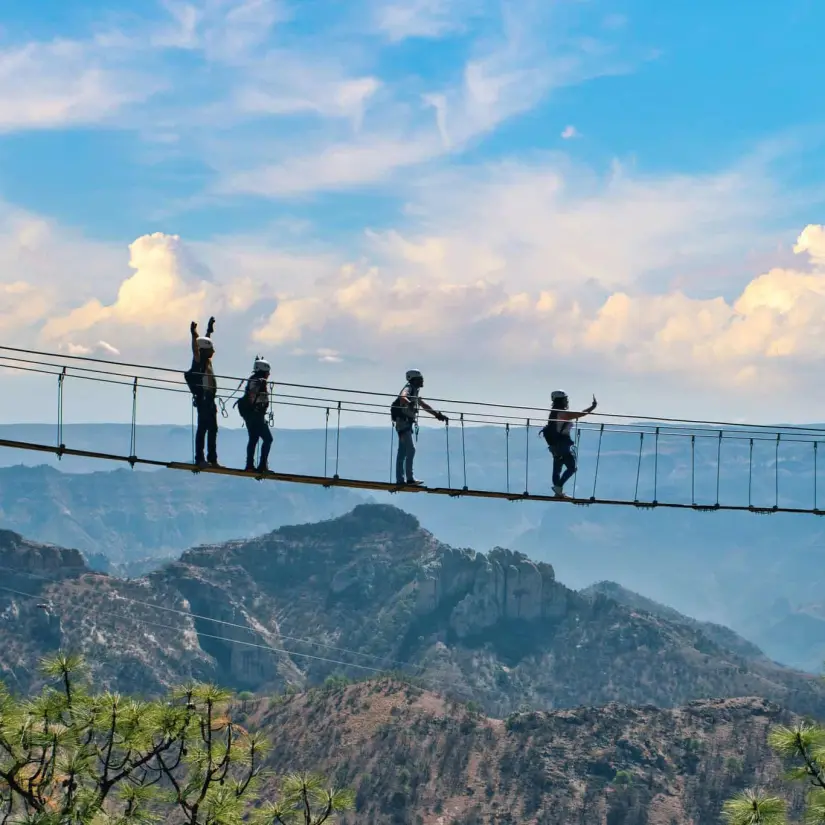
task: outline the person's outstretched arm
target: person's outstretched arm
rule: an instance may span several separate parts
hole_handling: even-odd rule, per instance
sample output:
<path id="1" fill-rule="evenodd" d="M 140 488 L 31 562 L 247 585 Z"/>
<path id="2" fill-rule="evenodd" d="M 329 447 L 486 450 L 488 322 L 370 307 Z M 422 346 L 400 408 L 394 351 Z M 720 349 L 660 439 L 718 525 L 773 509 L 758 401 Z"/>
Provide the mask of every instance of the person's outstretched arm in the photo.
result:
<path id="1" fill-rule="evenodd" d="M 444 414 L 439 411 L 437 411 L 427 404 L 423 399 L 419 399 L 419 403 L 422 408 L 434 417 L 443 422 L 448 422 L 448 418 Z"/>
<path id="2" fill-rule="evenodd" d="M 198 333 L 197 326 L 197 322 L 192 321 L 190 325 L 191 343 L 193 356 L 196 360 L 199 356 L 197 344 Z"/>
<path id="3" fill-rule="evenodd" d="M 563 420 L 576 420 L 585 416 L 595 410 L 597 406 L 597 402 L 594 394 L 593 400 L 590 406 L 581 412 L 571 411 L 560 411 L 559 418 Z"/>

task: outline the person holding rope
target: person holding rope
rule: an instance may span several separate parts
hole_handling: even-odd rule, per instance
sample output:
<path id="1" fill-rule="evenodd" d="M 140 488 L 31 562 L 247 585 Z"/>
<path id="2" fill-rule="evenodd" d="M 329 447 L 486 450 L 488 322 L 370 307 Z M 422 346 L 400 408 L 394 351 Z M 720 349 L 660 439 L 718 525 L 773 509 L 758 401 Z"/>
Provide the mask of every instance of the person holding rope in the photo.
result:
<path id="1" fill-rule="evenodd" d="M 571 433 L 573 422 L 595 410 L 598 405 L 594 394 L 591 406 L 580 412 L 570 411 L 568 395 L 563 391 L 556 390 L 551 393 L 551 409 L 547 423 L 540 433 L 544 438 L 553 457 L 552 481 L 554 495 L 559 498 L 567 498 L 562 489 L 566 483 L 577 471 L 576 450 Z"/>
<path id="2" fill-rule="evenodd" d="M 215 317 L 210 317 L 205 337 L 199 336 L 197 322 L 192 321 L 190 325 L 191 343 L 193 359 L 191 369 L 183 374 L 193 396 L 193 404 L 197 411 L 197 427 L 195 439 L 195 464 L 201 469 L 219 467 L 217 452 L 218 419 L 217 412 L 217 384 L 212 364 L 214 346 L 211 338 L 214 331 Z"/>
<path id="3" fill-rule="evenodd" d="M 255 360 L 252 374 L 247 381 L 244 393 L 236 404 L 248 431 L 248 439 L 245 472 L 256 472 L 261 475 L 269 472 L 268 459 L 273 441 L 273 437 L 267 419 L 267 413 L 269 406 L 268 382 L 270 374 L 270 363 L 258 355 Z M 262 443 L 259 463 L 256 469 L 254 461 L 258 440 Z"/>
<path id="4" fill-rule="evenodd" d="M 391 418 L 398 436 L 398 450 L 396 460 L 396 482 L 398 486 L 412 485 L 419 486 L 424 483 L 414 478 L 413 463 L 416 450 L 412 431 L 417 430 L 418 408 L 422 408 L 438 420 L 448 424 L 448 418 L 442 413 L 435 410 L 422 399 L 419 394 L 424 382 L 422 373 L 416 369 L 411 369 L 406 372 L 406 384 L 391 406 Z"/>

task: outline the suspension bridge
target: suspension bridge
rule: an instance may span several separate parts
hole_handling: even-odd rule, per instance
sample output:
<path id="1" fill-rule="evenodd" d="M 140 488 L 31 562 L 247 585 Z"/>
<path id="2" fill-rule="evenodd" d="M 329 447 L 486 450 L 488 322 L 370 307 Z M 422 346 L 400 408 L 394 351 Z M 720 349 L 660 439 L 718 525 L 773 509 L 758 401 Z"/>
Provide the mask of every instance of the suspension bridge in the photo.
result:
<path id="1" fill-rule="evenodd" d="M 0 437 L 1 448 L 153 468 L 369 491 L 512 501 L 535 501 L 579 506 L 606 505 L 645 509 L 664 508 L 709 512 L 726 511 L 825 515 L 818 505 L 819 447 L 825 440 L 825 429 L 812 426 L 775 426 L 595 413 L 577 424 L 575 436 L 580 468 L 565 499 L 549 493 L 549 458 L 543 440 L 535 437 L 547 419 L 547 408 L 427 397 L 451 418 L 444 429 L 442 482 L 434 486 L 398 486 L 394 481 L 394 430 L 387 422 L 393 393 L 270 381 L 270 416 L 276 415 L 279 406 L 318 411 L 323 417 L 323 472 L 307 473 L 278 470 L 277 446 L 272 470 L 262 476 L 227 466 L 199 468 L 193 461 L 168 460 L 138 455 L 139 400 L 154 393 L 191 396 L 181 370 L 74 355 L 0 346 L 0 370 L 8 374 L 39 376 L 55 382 L 55 439 L 53 444 Z M 124 387 L 131 397 L 130 440 L 128 450 L 116 453 L 65 444 L 64 410 L 67 387 L 85 383 Z M 342 419 L 357 423 L 381 417 L 389 432 L 389 473 L 386 479 L 349 477 L 341 465 Z M 477 488 L 468 483 L 468 435 L 475 428 L 492 428 L 500 440 L 500 482 Z M 224 382 L 242 387 L 247 377 L 218 375 L 220 415 L 228 417 L 227 406 L 238 391 L 223 390 Z M 531 488 L 530 463 L 546 462 L 543 485 Z M 604 470 L 608 457 L 622 472 Z M 672 483 L 677 475 L 682 485 L 676 495 Z M 781 482 L 794 489 L 781 491 Z M 755 452 L 764 458 L 754 461 Z"/>

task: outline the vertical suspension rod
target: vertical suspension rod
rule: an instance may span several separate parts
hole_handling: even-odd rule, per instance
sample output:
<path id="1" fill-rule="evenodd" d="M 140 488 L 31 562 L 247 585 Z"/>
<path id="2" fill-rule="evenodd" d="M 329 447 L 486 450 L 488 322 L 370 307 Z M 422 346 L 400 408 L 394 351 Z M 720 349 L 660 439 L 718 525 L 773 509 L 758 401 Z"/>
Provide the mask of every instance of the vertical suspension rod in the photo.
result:
<path id="1" fill-rule="evenodd" d="M 505 424 L 505 441 L 506 463 L 506 490 L 508 494 L 510 491 L 510 479 L 509 456 L 510 423 L 509 422 Z"/>
<path id="2" fill-rule="evenodd" d="M 62 450 L 65 446 L 63 439 L 63 396 L 64 382 L 66 377 L 67 369 L 64 365 L 58 379 L 58 397 L 57 404 L 58 408 L 57 425 L 57 445 L 61 452 L 58 452 L 58 459 L 62 458 Z"/>
<path id="3" fill-rule="evenodd" d="M 658 425 L 655 429 L 655 445 L 654 468 L 654 488 L 653 503 L 654 505 L 658 503 L 657 494 L 658 496 L 658 471 L 659 449 L 659 442 L 660 428 Z"/>
<path id="4" fill-rule="evenodd" d="M 337 404 L 337 419 L 336 442 L 336 447 L 335 470 L 334 478 L 339 480 L 339 456 L 340 436 L 341 414 L 341 401 L 339 400 Z"/>
<path id="5" fill-rule="evenodd" d="M 529 417 L 526 421 L 526 451 L 525 474 L 525 487 L 524 496 L 529 496 L 529 453 L 530 431 L 530 421 Z"/>
<path id="6" fill-rule="evenodd" d="M 581 431 L 576 422 L 576 440 L 575 444 L 577 468 L 578 470 L 579 449 L 581 437 Z M 578 475 L 578 471 L 573 477 L 573 483 L 572 496 L 575 500 L 576 494 L 576 488 Z"/>
<path id="7" fill-rule="evenodd" d="M 462 448 L 463 478 L 463 490 L 468 490 L 467 480 L 466 457 L 465 427 L 464 419 L 464 415 L 463 411 L 460 415 L 461 430 Z"/>
<path id="8" fill-rule="evenodd" d="M 328 459 L 328 442 L 329 420 L 329 408 L 327 407 L 325 411 L 325 428 L 324 461 L 324 477 L 327 477 Z"/>
<path id="9" fill-rule="evenodd" d="M 777 437 L 775 449 L 775 503 L 774 508 L 778 509 L 779 487 L 779 450 L 781 435 L 781 433 L 777 433 Z"/>
<path id="10" fill-rule="evenodd" d="M 644 435 L 643 430 L 640 434 L 639 454 L 638 458 L 636 479 L 634 497 L 634 502 L 638 502 L 638 492 L 640 477 L 640 470 L 643 451 Z"/>
<path id="11" fill-rule="evenodd" d="M 130 438 L 130 444 L 129 463 L 133 469 L 136 459 L 136 426 L 137 406 L 138 378 L 135 376 L 133 385 L 132 400 L 131 425 Z"/>
<path id="12" fill-rule="evenodd" d="M 749 468 L 748 491 L 748 504 L 749 508 L 752 507 L 752 475 L 753 453 L 753 438 L 750 438 L 749 443 Z"/>
<path id="13" fill-rule="evenodd" d="M 813 490 L 813 495 L 814 501 L 813 508 L 815 512 L 818 509 L 817 494 L 817 489 L 818 455 L 818 442 L 814 441 L 813 445 L 814 463 Z"/>
<path id="14" fill-rule="evenodd" d="M 717 468 L 716 491 L 716 506 L 718 507 L 720 503 L 720 486 L 721 464 L 721 448 L 723 433 L 720 429 L 718 434 L 717 453 Z"/>
<path id="15" fill-rule="evenodd" d="M 605 425 L 603 421 L 600 425 L 595 469 L 593 489 L 591 496 L 591 501 L 596 501 L 596 491 L 600 459 L 600 454 L 604 429 Z"/>
<path id="16" fill-rule="evenodd" d="M 691 504 L 695 506 L 695 435 L 691 435 Z"/>
<path id="17" fill-rule="evenodd" d="M 447 472 L 448 489 L 452 489 L 451 484 L 451 463 L 450 452 L 449 429 L 449 420 L 447 420 L 445 424 L 446 448 Z"/>

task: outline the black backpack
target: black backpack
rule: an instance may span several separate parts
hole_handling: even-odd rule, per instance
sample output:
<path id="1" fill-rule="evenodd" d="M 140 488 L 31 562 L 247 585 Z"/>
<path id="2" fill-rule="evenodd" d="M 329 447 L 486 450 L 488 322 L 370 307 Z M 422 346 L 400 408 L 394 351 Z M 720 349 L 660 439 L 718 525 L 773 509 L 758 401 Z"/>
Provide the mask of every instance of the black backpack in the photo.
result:
<path id="1" fill-rule="evenodd" d="M 193 396 L 193 406 L 197 406 L 203 398 L 203 381 L 204 373 L 199 362 L 193 358 L 192 364 L 189 370 L 183 373 L 184 378 Z"/>
<path id="2" fill-rule="evenodd" d="M 551 450 L 556 447 L 560 446 L 566 439 L 560 432 L 556 424 L 558 420 L 558 412 L 554 409 L 550 414 L 547 424 L 540 430 L 540 435 L 543 436 L 548 446 Z"/>
<path id="3" fill-rule="evenodd" d="M 402 401 L 402 396 L 403 390 L 407 388 L 408 385 L 405 386 L 392 403 L 390 407 L 391 420 L 394 424 L 399 421 L 405 419 L 407 417 L 404 411 L 404 405 Z"/>
<path id="4" fill-rule="evenodd" d="M 403 406 L 401 400 L 401 395 L 399 394 L 393 402 L 390 407 L 391 420 L 393 424 L 405 417 L 403 411 Z"/>

